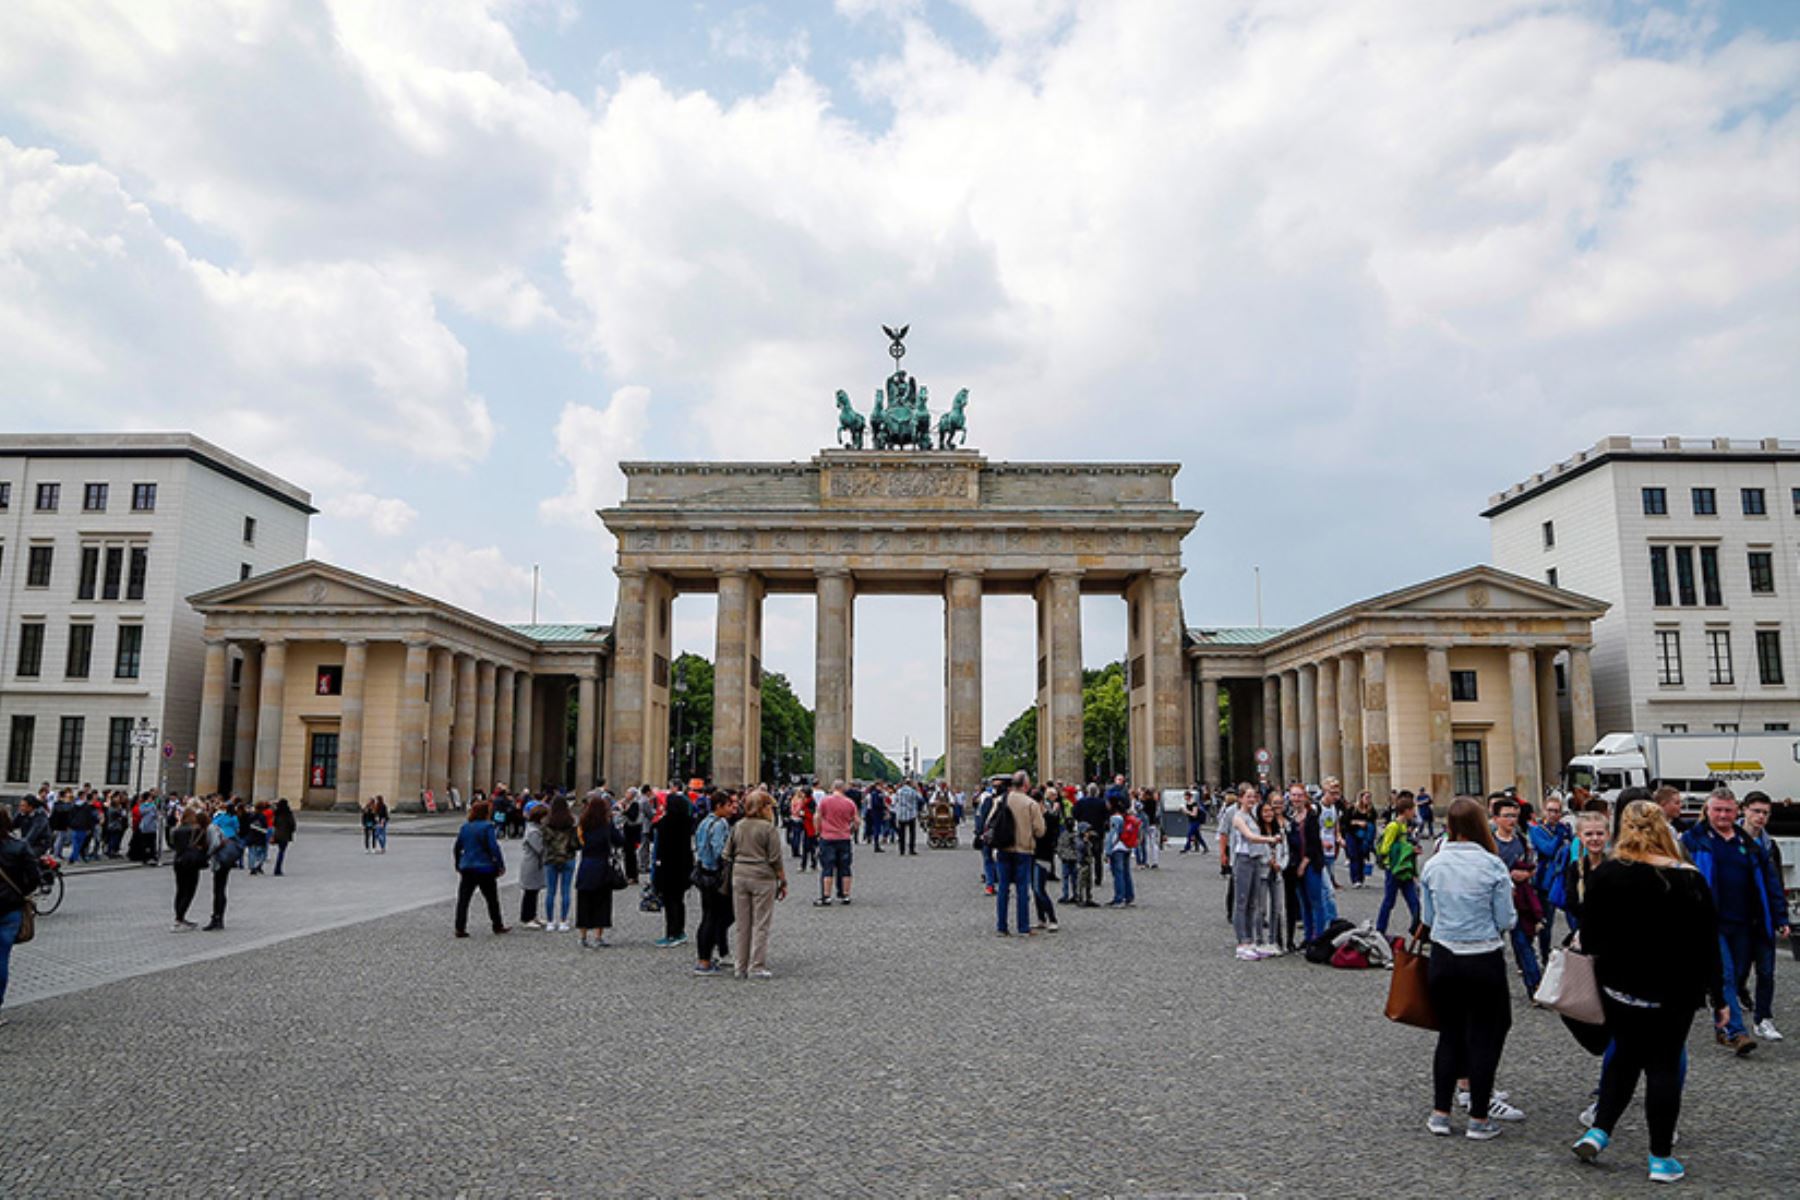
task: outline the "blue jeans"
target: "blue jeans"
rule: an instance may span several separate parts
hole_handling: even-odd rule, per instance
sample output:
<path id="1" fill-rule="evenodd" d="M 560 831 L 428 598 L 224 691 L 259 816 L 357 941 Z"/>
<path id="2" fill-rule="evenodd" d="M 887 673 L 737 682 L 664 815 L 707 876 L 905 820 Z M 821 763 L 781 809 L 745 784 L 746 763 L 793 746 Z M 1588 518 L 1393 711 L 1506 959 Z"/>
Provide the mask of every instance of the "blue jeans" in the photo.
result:
<path id="1" fill-rule="evenodd" d="M 881 841 L 884 817 L 880 813 L 870 813 L 867 818 L 866 825 L 866 840 L 878 848 Z"/>
<path id="2" fill-rule="evenodd" d="M 1326 914 L 1326 892 L 1325 873 L 1321 866 L 1309 865 L 1299 878 L 1299 890 L 1304 940 L 1311 941 L 1325 930 L 1329 920 Z"/>
<path id="3" fill-rule="evenodd" d="M 1069 902 L 1073 897 L 1078 863 L 1074 860 L 1063 859 L 1060 863 L 1062 869 L 1060 902 Z"/>
<path id="4" fill-rule="evenodd" d="M 1773 939 L 1758 939 L 1752 955 L 1756 973 L 1754 996 L 1754 1014 L 1757 1022 L 1772 1018 L 1772 1009 L 1775 981 L 1776 946 Z"/>
<path id="5" fill-rule="evenodd" d="M 1113 880 L 1113 904 L 1135 903 L 1135 892 L 1131 872 L 1132 852 L 1126 849 L 1118 849 L 1113 851 L 1110 857 Z"/>
<path id="6" fill-rule="evenodd" d="M 1399 884 L 1389 872 L 1385 877 L 1384 897 L 1378 912 L 1376 927 L 1381 934 L 1386 935 L 1389 920 L 1397 897 L 1404 899 L 1411 914 L 1409 930 L 1420 922 L 1420 912 L 1416 880 Z"/>
<path id="7" fill-rule="evenodd" d="M 1035 870 L 1032 854 L 1007 851 L 993 853 L 994 865 L 999 879 L 996 895 L 997 931 L 1007 932 L 1008 895 L 1010 890 L 1016 894 L 1016 916 L 1018 933 L 1028 932 L 1031 926 L 1030 912 Z"/>
<path id="8" fill-rule="evenodd" d="M 23 908 L 0 916 L 0 1007 L 3 1005 L 9 977 L 9 968 L 10 958 L 14 944 L 21 930 L 23 921 Z"/>
<path id="9" fill-rule="evenodd" d="M 1746 1032 L 1746 1023 L 1740 993 L 1748 978 L 1749 970 L 1754 958 L 1754 939 L 1748 926 L 1720 925 L 1720 946 L 1724 992 L 1730 1016 L 1723 1031 L 1727 1037 L 1734 1037 Z"/>
<path id="10" fill-rule="evenodd" d="M 1541 981 L 1541 971 L 1532 942 L 1521 927 L 1516 924 L 1509 934 L 1515 958 L 1523 977 L 1528 1000 L 1533 997 Z"/>
<path id="11" fill-rule="evenodd" d="M 1049 895 L 1047 885 L 1051 869 L 1051 863 L 1034 859 L 1034 892 L 1037 914 L 1041 923 L 1055 921 L 1056 917 L 1054 904 Z"/>
<path id="12" fill-rule="evenodd" d="M 982 871 L 986 888 L 997 888 L 1000 883 L 1000 874 L 995 855 L 991 848 L 985 844 L 981 844 L 979 848 L 982 860 Z"/>
<path id="13" fill-rule="evenodd" d="M 69 830 L 71 852 L 68 862 L 77 862 L 83 859 L 85 848 L 89 838 L 88 832 L 81 830 Z"/>
<path id="14" fill-rule="evenodd" d="M 1538 931 L 1538 957 L 1541 962 L 1547 962 L 1552 949 L 1553 931 L 1556 910 L 1550 902 L 1547 891 L 1534 885 L 1543 915 Z"/>
<path id="15" fill-rule="evenodd" d="M 387 827 L 384 823 L 376 826 L 374 833 L 376 848 L 381 851 L 385 851 L 387 844 Z"/>
<path id="16" fill-rule="evenodd" d="M 1366 860 L 1369 850 L 1366 840 L 1361 834 L 1353 831 L 1347 835 L 1347 853 L 1349 858 L 1351 881 L 1353 885 L 1362 883 L 1369 870 Z"/>
<path id="17" fill-rule="evenodd" d="M 562 921 L 572 921 L 571 900 L 571 891 L 577 863 L 572 861 L 556 864 L 546 863 L 544 867 L 546 883 L 545 920 L 547 925 L 556 921 L 557 899 L 560 892 L 561 900 Z"/>

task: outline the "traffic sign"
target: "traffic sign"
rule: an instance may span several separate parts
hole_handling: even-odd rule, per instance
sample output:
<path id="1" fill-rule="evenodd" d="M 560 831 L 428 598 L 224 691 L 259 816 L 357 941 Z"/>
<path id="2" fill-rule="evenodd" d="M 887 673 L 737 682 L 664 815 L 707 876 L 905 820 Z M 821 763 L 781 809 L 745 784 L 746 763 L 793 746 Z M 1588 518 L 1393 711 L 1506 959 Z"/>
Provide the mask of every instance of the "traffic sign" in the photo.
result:
<path id="1" fill-rule="evenodd" d="M 1266 748 L 1259 748 L 1256 752 L 1256 761 L 1260 764 L 1266 765 L 1272 762 L 1272 757 L 1270 751 Z"/>
<path id="2" fill-rule="evenodd" d="M 175 749 L 173 742 L 167 742 L 163 744 L 162 754 L 165 759 L 173 757 Z"/>
<path id="3" fill-rule="evenodd" d="M 146 748 L 154 747 L 158 740 L 158 731 L 152 727 L 142 726 L 133 728 L 131 732 L 131 745 L 135 747 Z"/>

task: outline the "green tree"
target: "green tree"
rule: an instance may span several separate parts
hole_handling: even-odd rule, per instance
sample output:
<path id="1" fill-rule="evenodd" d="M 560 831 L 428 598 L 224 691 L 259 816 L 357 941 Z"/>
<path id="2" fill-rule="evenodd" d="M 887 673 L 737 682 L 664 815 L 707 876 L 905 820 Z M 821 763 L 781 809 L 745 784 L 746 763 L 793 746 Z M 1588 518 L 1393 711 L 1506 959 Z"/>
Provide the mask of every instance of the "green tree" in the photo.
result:
<path id="1" fill-rule="evenodd" d="M 1037 709 L 1034 705 L 1027 708 L 1008 724 L 993 744 L 983 748 L 983 776 L 1014 772 L 1020 769 L 1037 772 Z"/>
<path id="2" fill-rule="evenodd" d="M 853 754 L 852 773 L 857 779 L 891 782 L 897 783 L 902 777 L 902 769 L 880 750 L 862 741 L 853 741 Z"/>
<path id="3" fill-rule="evenodd" d="M 669 776 L 686 781 L 690 774 L 705 777 L 711 775 L 714 674 L 712 663 L 701 656 L 684 653 L 675 660 L 671 677 L 670 708 L 670 761 L 666 769 Z"/>
<path id="4" fill-rule="evenodd" d="M 811 774 L 813 767 L 814 737 L 814 714 L 799 701 L 785 676 L 778 672 L 763 671 L 761 683 L 762 705 L 761 755 L 763 780 L 784 782 L 792 775 Z"/>
<path id="5" fill-rule="evenodd" d="M 1123 663 L 1116 661 L 1097 671 L 1084 671 L 1083 708 L 1085 770 L 1090 779 L 1128 771 L 1128 699 Z"/>

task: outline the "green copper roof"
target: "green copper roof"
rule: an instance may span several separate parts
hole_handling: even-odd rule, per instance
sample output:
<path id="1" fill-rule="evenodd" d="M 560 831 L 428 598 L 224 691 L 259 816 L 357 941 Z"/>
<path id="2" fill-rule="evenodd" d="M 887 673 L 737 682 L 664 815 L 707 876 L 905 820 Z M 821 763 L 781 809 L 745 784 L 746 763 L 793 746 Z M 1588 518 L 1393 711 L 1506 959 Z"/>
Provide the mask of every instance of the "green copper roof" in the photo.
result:
<path id="1" fill-rule="evenodd" d="M 516 632 L 540 642 L 551 643 L 565 643 L 603 641 L 610 633 L 610 628 L 604 625 L 539 623 L 535 624 L 515 624 L 507 626 Z"/>
<path id="2" fill-rule="evenodd" d="M 1188 635 L 1196 644 L 1252 646 L 1272 639 L 1287 631 L 1281 627 L 1231 627 L 1227 628 L 1191 628 Z"/>

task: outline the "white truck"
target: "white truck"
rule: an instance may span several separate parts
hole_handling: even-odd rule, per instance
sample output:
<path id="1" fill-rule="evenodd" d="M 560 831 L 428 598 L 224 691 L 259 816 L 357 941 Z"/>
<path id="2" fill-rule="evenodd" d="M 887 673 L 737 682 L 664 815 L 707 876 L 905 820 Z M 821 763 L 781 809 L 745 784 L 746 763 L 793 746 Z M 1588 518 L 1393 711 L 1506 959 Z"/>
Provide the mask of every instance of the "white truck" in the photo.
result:
<path id="1" fill-rule="evenodd" d="M 1711 791 L 1722 782 L 1741 799 L 1752 790 L 1770 795 L 1774 806 L 1768 831 L 1780 846 L 1784 870 L 1784 886 L 1792 903 L 1800 899 L 1800 733 L 1784 731 L 1751 733 L 1665 734 L 1614 733 L 1602 737 L 1589 753 L 1571 759 L 1563 777 L 1566 788 L 1582 787 L 1612 803 L 1623 788 L 1673 785 L 1682 791 L 1684 812 L 1698 818 Z"/>

